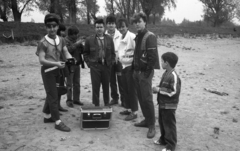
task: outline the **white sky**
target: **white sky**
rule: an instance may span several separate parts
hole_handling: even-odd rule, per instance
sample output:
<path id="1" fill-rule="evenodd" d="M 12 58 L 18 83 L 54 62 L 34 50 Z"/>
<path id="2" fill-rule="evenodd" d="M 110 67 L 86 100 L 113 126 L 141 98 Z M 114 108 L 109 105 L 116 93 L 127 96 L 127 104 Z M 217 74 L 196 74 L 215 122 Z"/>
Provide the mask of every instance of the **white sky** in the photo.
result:
<path id="1" fill-rule="evenodd" d="M 203 11 L 203 7 L 202 3 L 198 0 L 176 0 L 176 8 L 171 8 L 170 10 L 166 9 L 164 16 L 165 18 L 174 19 L 176 23 L 181 23 L 184 18 L 191 21 L 195 21 L 202 20 Z M 34 11 L 29 15 L 28 16 L 23 14 L 22 19 L 23 22 L 29 22 L 33 19 L 36 22 L 43 22 L 44 18 L 44 14 L 43 14 L 38 11 Z M 97 15 L 105 16 L 107 14 L 105 10 L 105 1 L 103 0 L 97 0 L 97 2 L 100 7 L 99 11 L 100 11 Z"/>

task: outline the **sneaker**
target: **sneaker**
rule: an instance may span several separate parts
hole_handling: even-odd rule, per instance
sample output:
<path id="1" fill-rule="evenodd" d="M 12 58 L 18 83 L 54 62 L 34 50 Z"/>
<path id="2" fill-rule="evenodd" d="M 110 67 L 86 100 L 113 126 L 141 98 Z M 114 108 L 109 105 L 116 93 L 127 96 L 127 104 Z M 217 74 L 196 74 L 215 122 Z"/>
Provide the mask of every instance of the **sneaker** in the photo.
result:
<path id="1" fill-rule="evenodd" d="M 152 126 L 151 127 L 150 126 L 147 134 L 147 138 L 153 138 L 154 137 L 156 133 L 155 128 L 156 127 Z"/>
<path id="2" fill-rule="evenodd" d="M 73 105 L 74 104 L 82 106 L 85 105 L 80 101 L 73 101 Z"/>
<path id="3" fill-rule="evenodd" d="M 49 118 L 44 118 L 44 123 L 54 123 L 55 122 L 51 117 Z"/>
<path id="4" fill-rule="evenodd" d="M 170 151 L 172 150 L 168 149 L 165 148 L 161 151 Z"/>
<path id="5" fill-rule="evenodd" d="M 118 104 L 118 100 L 110 100 L 112 101 L 108 104 L 111 105 L 117 105 Z"/>
<path id="6" fill-rule="evenodd" d="M 118 114 L 125 115 L 130 115 L 132 113 L 127 110 L 125 110 L 121 112 Z"/>
<path id="7" fill-rule="evenodd" d="M 154 143 L 156 145 L 161 145 L 165 146 L 167 144 L 163 142 L 159 139 L 157 140 L 155 140 Z"/>
<path id="8" fill-rule="evenodd" d="M 66 126 L 63 122 L 60 122 L 59 125 L 56 125 L 55 123 L 55 129 L 66 132 L 70 132 L 72 130 L 70 128 Z"/>
<path id="9" fill-rule="evenodd" d="M 67 100 L 66 103 L 67 106 L 71 108 L 75 107 L 74 106 L 72 102 L 73 101 Z"/>
<path id="10" fill-rule="evenodd" d="M 68 110 L 63 108 L 62 106 L 59 106 L 59 111 L 63 112 L 67 112 Z"/>
<path id="11" fill-rule="evenodd" d="M 138 123 L 135 123 L 134 126 L 139 127 L 143 127 L 148 128 L 148 126 L 145 120 L 142 121 Z"/>
<path id="12" fill-rule="evenodd" d="M 125 120 L 125 121 L 129 121 L 137 118 L 137 114 L 134 114 L 132 113 L 126 117 Z"/>

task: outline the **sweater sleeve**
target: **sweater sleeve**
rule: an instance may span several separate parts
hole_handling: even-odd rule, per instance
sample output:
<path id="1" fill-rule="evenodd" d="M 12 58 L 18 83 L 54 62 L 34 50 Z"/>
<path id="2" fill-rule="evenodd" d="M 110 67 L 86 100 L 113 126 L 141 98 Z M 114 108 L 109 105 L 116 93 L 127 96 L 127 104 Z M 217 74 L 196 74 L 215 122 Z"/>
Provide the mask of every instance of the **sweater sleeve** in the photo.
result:
<path id="1" fill-rule="evenodd" d="M 170 87 L 164 87 L 165 83 L 163 81 L 162 87 L 161 85 L 159 93 L 163 95 L 168 95 L 166 96 L 172 97 L 177 94 L 177 89 L 178 91 L 177 86 L 177 82 L 178 82 L 177 80 L 178 78 L 175 72 L 173 72 L 171 77 L 170 77 L 168 85 L 170 85 Z"/>

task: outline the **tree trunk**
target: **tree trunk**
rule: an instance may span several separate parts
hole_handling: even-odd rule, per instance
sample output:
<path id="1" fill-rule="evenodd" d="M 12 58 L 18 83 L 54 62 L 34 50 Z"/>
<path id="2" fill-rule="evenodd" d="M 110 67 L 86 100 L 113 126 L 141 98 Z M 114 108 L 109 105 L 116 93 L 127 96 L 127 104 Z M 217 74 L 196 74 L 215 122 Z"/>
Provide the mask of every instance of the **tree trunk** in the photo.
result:
<path id="1" fill-rule="evenodd" d="M 15 0 L 11 0 L 11 6 L 14 19 L 14 21 L 21 22 L 21 18 L 22 12 L 19 12 L 17 4 L 17 1 Z"/>
<path id="2" fill-rule="evenodd" d="M 0 18 L 5 22 L 7 22 L 8 21 L 7 12 L 8 5 L 7 0 L 3 0 L 2 3 L 3 1 L 3 8 L 0 7 L 0 13 L 1 17 Z"/>
<path id="3" fill-rule="evenodd" d="M 76 0 L 72 0 L 70 1 L 69 2 L 68 8 L 69 12 L 69 19 L 70 23 L 75 24 L 76 22 Z"/>
<path id="4" fill-rule="evenodd" d="M 60 22 L 64 23 L 63 22 L 63 16 L 61 12 L 61 9 L 59 4 L 59 0 L 50 0 L 50 13 L 54 13 L 58 15 L 59 15 L 60 19 Z"/>

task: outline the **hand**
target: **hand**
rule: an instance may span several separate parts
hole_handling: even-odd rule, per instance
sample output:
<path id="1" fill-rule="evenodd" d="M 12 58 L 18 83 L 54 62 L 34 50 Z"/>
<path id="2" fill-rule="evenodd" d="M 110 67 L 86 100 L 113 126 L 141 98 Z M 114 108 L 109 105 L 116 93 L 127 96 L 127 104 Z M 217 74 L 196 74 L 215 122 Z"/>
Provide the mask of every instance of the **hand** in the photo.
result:
<path id="1" fill-rule="evenodd" d="M 56 63 L 56 66 L 61 69 L 65 67 L 65 62 L 60 61 Z"/>
<path id="2" fill-rule="evenodd" d="M 153 93 L 158 93 L 160 89 L 159 87 L 153 87 L 152 90 Z"/>

